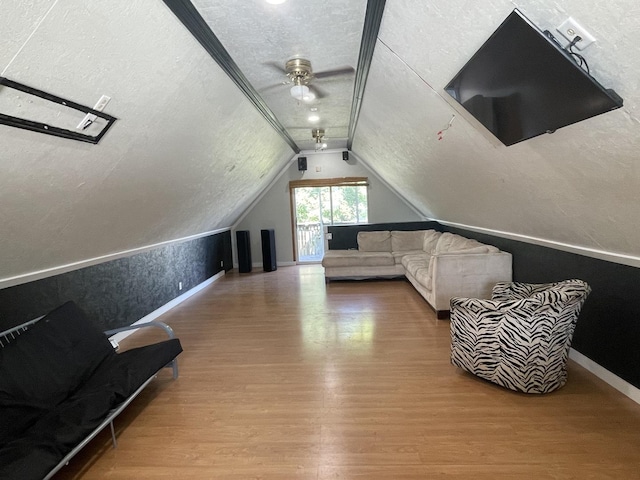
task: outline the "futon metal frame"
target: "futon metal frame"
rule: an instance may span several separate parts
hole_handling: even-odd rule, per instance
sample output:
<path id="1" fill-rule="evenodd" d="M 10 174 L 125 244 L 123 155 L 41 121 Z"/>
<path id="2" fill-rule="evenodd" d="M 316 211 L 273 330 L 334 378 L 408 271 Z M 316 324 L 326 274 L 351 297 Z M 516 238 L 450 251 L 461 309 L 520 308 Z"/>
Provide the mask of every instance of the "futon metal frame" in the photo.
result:
<path id="1" fill-rule="evenodd" d="M 63 467 L 69 464 L 70 460 L 103 430 L 108 425 L 110 428 L 112 440 L 113 448 L 117 448 L 117 441 L 113 421 L 144 389 L 157 375 L 157 372 L 149 378 L 132 394 L 122 403 L 110 411 L 103 421 L 83 440 L 58 463 L 47 475 L 43 480 L 49 480 Z M 0 349 L 13 342 L 19 341 L 19 337 L 23 334 L 43 317 L 39 317 L 2 332 L 0 332 Z M 171 340 L 176 337 L 171 327 L 162 322 L 154 321 L 145 323 L 108 330 L 103 333 L 108 337 L 110 337 L 119 333 L 129 331 L 145 328 L 155 327 L 163 329 Z M 178 365 L 176 356 L 165 368 L 172 368 L 174 380 L 178 378 Z"/>

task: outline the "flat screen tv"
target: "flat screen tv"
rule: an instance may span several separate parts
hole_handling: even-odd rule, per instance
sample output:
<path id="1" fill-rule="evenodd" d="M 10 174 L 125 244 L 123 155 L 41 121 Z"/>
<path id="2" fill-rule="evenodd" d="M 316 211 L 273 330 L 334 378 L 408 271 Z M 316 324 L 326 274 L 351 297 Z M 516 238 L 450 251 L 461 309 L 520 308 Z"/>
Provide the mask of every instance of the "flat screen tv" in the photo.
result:
<path id="1" fill-rule="evenodd" d="M 561 47 L 549 32 L 542 32 L 516 8 L 444 89 L 504 144 L 508 146 L 525 140 L 621 107 L 624 101 L 612 90 L 604 88 L 574 60 L 573 55 Z"/>

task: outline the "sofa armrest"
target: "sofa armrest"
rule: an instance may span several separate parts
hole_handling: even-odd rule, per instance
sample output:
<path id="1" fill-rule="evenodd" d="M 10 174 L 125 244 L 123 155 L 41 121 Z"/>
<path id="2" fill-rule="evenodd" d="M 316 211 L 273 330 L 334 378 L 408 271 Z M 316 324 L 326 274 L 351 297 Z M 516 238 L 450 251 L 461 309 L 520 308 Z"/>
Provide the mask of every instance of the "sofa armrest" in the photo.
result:
<path id="1" fill-rule="evenodd" d="M 442 255 L 437 254 L 431 255 L 430 266 L 435 306 L 433 305 L 436 310 L 448 310 L 450 306 L 450 298 L 455 297 L 464 297 L 486 299 L 491 298 L 492 288 L 497 282 L 512 281 L 512 257 L 510 253 L 504 252 L 495 253 L 455 254 L 450 253 Z"/>

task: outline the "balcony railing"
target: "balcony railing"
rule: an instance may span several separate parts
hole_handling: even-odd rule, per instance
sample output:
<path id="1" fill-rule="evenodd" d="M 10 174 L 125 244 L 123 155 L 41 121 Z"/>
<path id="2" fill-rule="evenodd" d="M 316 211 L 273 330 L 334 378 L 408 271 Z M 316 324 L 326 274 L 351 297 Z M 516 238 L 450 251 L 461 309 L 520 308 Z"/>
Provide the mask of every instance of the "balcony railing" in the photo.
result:
<path id="1" fill-rule="evenodd" d="M 320 223 L 311 223 L 307 224 L 297 224 L 297 231 L 298 260 L 304 262 L 321 261 L 324 254 L 324 250 L 323 229 Z"/>

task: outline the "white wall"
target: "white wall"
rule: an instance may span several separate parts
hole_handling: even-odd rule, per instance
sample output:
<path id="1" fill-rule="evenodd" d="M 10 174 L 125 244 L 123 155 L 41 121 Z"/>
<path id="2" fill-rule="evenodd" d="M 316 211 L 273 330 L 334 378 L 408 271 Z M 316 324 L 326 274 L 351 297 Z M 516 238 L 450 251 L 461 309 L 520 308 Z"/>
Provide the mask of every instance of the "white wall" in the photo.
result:
<path id="1" fill-rule="evenodd" d="M 396 0 L 387 2 L 363 101 L 352 149 L 392 186 L 398 189 L 424 214 L 434 219 L 627 264 L 640 267 L 640 211 L 637 200 L 640 187 L 640 114 L 640 49 L 637 40 L 638 24 L 638 0 L 603 2 L 536 0 L 511 1 L 507 0 L 428 2 L 417 0 Z M 516 6 L 542 29 L 554 29 L 571 15 L 598 39 L 583 52 L 595 77 L 604 87 L 613 88 L 624 100 L 624 107 L 509 147 L 501 145 L 442 89 Z M 441 141 L 437 135 L 455 116 L 455 120 Z"/>
<path id="2" fill-rule="evenodd" d="M 364 176 L 369 178 L 368 197 L 370 223 L 416 221 L 423 220 L 421 216 L 383 183 L 380 179 L 352 154 L 347 162 L 342 160 L 342 152 L 303 153 L 299 156 L 307 156 L 307 172 L 299 172 L 297 166 L 297 156 L 293 158 L 290 165 L 263 196 L 255 203 L 242 220 L 235 226 L 234 230 L 249 230 L 251 238 L 252 260 L 253 264 L 262 262 L 260 235 L 260 229 L 274 229 L 276 240 L 276 255 L 279 266 L 294 262 L 291 210 L 288 183 L 293 180 Z"/>
<path id="3" fill-rule="evenodd" d="M 0 16 L 0 72 L 5 77 L 91 107 L 104 93 L 112 98 L 104 112 L 119 118 L 97 146 L 0 125 L 0 252 L 0 287 L 31 279 L 34 273 L 55 271 L 67 266 L 231 226 L 293 155 L 291 149 L 162 2 L 114 0 L 109 2 L 55 1 L 40 0 L 35 2 L 7 2 Z M 0 112 L 22 116 L 30 102 L 18 92 L 2 87 L 0 91 Z M 84 115 L 79 113 L 75 125 Z"/>

